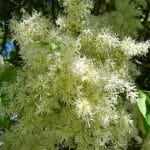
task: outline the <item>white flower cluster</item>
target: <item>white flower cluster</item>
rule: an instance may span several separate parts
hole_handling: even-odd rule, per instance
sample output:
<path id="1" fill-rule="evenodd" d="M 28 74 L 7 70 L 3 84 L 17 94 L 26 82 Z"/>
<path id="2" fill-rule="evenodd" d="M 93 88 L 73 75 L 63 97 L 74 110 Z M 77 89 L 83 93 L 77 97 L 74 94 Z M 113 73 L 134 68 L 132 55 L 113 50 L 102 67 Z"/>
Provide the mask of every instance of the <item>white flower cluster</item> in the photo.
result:
<path id="1" fill-rule="evenodd" d="M 93 114 L 92 111 L 92 107 L 88 100 L 86 99 L 88 98 L 80 97 L 82 98 L 78 98 L 75 102 L 76 111 L 79 117 L 82 117 L 82 119 L 92 118 Z"/>
<path id="2" fill-rule="evenodd" d="M 106 50 L 109 49 L 118 47 L 118 46 L 120 43 L 119 39 L 113 34 L 107 31 L 102 30 L 104 31 L 101 32 L 97 34 L 99 35 L 96 36 L 96 44 L 101 43 L 102 48 Z M 98 48 L 99 46 L 100 45 L 95 46 Z"/>
<path id="3" fill-rule="evenodd" d="M 34 149 L 56 149 L 55 145 L 65 140 L 66 145 L 78 145 L 77 149 L 81 150 L 102 149 L 125 149 L 129 141 L 138 135 L 136 126 L 132 120 L 131 113 L 127 112 L 124 101 L 120 102 L 124 95 L 132 102 L 136 102 L 137 95 L 135 88 L 130 81 L 130 65 L 130 59 L 127 55 L 134 56 L 128 53 L 132 46 L 140 53 L 133 52 L 135 54 L 142 54 L 147 52 L 147 46 L 144 50 L 144 45 L 139 43 L 138 43 L 136 47 L 134 41 L 130 42 L 119 41 L 117 37 L 111 33 L 103 31 L 98 34 L 88 29 L 81 31 L 81 35 L 77 38 L 79 32 L 70 32 L 70 29 L 79 29 L 83 23 L 74 19 L 79 17 L 79 21 L 81 13 L 84 17 L 85 12 L 77 12 L 78 4 L 85 6 L 78 0 L 64 0 L 66 9 L 66 17 L 69 12 L 67 20 L 70 24 L 67 24 L 66 29 L 66 33 L 57 28 L 47 32 L 47 22 L 37 15 L 29 17 L 29 20 L 23 22 L 13 27 L 15 31 L 15 36 L 22 45 L 20 55 L 25 58 L 25 64 L 21 70 L 17 75 L 16 83 L 12 83 L 13 87 L 17 93 L 12 92 L 13 101 L 11 101 L 10 111 L 16 112 L 22 114 L 16 127 L 14 124 L 14 130 L 8 131 L 5 145 L 15 149 L 21 145 L 24 150 L 28 144 L 38 146 Z M 57 52 L 51 51 L 51 42 L 58 43 L 53 47 L 60 47 Z M 46 38 L 49 42 L 45 44 L 39 42 L 39 44 L 35 44 L 35 40 L 42 40 L 42 38 Z M 33 136 L 23 129 L 25 125 L 32 133 L 37 133 L 37 129 L 42 133 L 33 135 Z M 59 19 L 56 22 L 60 27 L 64 20 Z M 23 141 L 20 139 L 22 131 L 25 131 Z M 37 145 L 38 142 L 44 143 L 44 147 Z M 46 134 L 44 130 L 47 126 Z M 74 141 L 70 140 L 73 136 Z M 84 9 L 88 9 L 86 5 Z M 55 33 L 57 29 L 58 34 Z M 30 43 L 27 42 L 31 39 Z M 33 138 L 33 140 L 28 139 Z"/>
<path id="4" fill-rule="evenodd" d="M 143 42 L 136 42 L 129 37 L 126 38 L 122 41 L 120 45 L 121 47 L 121 48 L 126 55 L 131 57 L 137 55 L 143 55 L 147 53 L 148 51 L 149 46 L 150 48 L 150 43 L 149 41 Z"/>
<path id="5" fill-rule="evenodd" d="M 88 44 L 88 43 L 92 44 L 91 40 L 92 41 L 93 39 L 93 45 L 95 45 L 96 51 L 99 52 L 105 52 L 105 54 L 112 53 L 109 50 L 115 49 L 117 54 L 118 49 L 124 53 L 127 56 L 131 57 L 137 55 L 143 55 L 147 53 L 150 46 L 150 41 L 142 42 L 137 42 L 129 37 L 124 38 L 123 40 L 119 40 L 119 38 L 114 34 L 110 32 L 105 29 L 104 29 L 96 35 L 93 35 L 93 32 L 90 29 L 84 30 L 83 31 L 79 37 L 80 41 L 81 41 L 81 45 L 87 46 L 83 44 L 85 43 L 90 47 Z M 96 38 L 93 38 L 94 37 Z"/>
<path id="6" fill-rule="evenodd" d="M 109 97 L 106 97 L 106 102 L 104 103 L 108 106 L 115 105 L 118 103 L 118 95 L 116 93 L 112 93 Z"/>
<path id="7" fill-rule="evenodd" d="M 63 17 L 58 17 L 60 18 L 57 18 L 56 22 L 55 20 L 57 27 L 58 25 L 60 30 L 61 30 L 65 28 L 66 27 L 65 18 Z"/>
<path id="8" fill-rule="evenodd" d="M 88 61 L 85 57 L 83 58 L 77 58 L 73 63 L 71 67 L 72 68 L 72 72 L 77 76 L 82 78 L 80 79 L 83 81 L 89 81 L 94 83 L 98 83 L 99 79 L 98 71 L 96 70 L 92 64 L 92 62 Z"/>
<path id="9" fill-rule="evenodd" d="M 56 25 L 60 25 L 64 23 L 63 19 L 61 18 L 57 18 L 56 22 L 55 20 L 56 24 Z"/>
<path id="10" fill-rule="evenodd" d="M 13 31 L 15 27 L 16 29 L 17 27 L 17 32 L 15 34 L 16 37 L 14 38 L 19 38 L 18 41 L 21 41 L 21 44 L 35 41 L 44 41 L 45 38 L 47 34 L 47 30 L 50 24 L 48 20 L 43 17 L 41 17 L 41 13 L 34 12 L 36 13 L 33 13 L 31 17 L 26 16 L 23 20 L 22 22 L 21 20 L 19 27 L 17 24 L 16 20 L 12 20 L 11 22 L 12 26 L 11 27 Z M 19 32 L 22 31 L 24 32 Z"/>
<path id="11" fill-rule="evenodd" d="M 125 93 L 128 100 L 129 98 L 130 102 L 135 103 L 137 99 L 138 96 L 136 91 L 135 86 L 134 86 L 130 83 L 129 83 L 126 81 L 122 79 L 120 79 L 119 74 L 113 74 L 113 72 L 110 76 L 109 80 L 107 76 L 105 79 L 107 83 L 105 87 L 105 90 L 108 91 L 113 92 L 111 93 L 116 92 L 116 94 L 119 93 Z"/>

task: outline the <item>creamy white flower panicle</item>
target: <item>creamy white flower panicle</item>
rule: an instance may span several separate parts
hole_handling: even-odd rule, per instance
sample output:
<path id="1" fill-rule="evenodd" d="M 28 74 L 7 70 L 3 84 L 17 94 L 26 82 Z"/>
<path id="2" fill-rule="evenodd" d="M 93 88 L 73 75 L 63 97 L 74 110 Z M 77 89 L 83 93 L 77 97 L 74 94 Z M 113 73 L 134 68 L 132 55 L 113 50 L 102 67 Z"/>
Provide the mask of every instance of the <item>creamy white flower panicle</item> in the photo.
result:
<path id="1" fill-rule="evenodd" d="M 136 86 L 134 86 L 130 83 L 129 83 L 126 81 L 122 79 L 121 80 L 118 74 L 113 74 L 113 73 L 111 74 L 109 79 L 106 77 L 105 79 L 107 83 L 105 87 L 106 92 L 107 91 L 114 92 L 118 92 L 115 94 L 120 93 L 125 93 L 128 100 L 129 98 L 130 102 L 135 103 L 137 99 L 138 95 L 137 97 L 137 93 L 135 87 Z"/>
<path id="2" fill-rule="evenodd" d="M 40 42 L 45 40 L 45 36 L 46 38 L 48 33 L 48 28 L 50 24 L 48 19 L 47 19 L 43 17 L 41 17 L 41 13 L 36 13 L 38 12 L 34 13 L 33 13 L 31 17 L 26 16 L 26 18 L 24 18 L 24 20 L 20 22 L 20 26 L 18 26 L 18 24 L 14 21 L 16 20 L 12 20 L 11 22 L 12 24 L 11 29 L 14 30 L 14 28 L 17 28 L 17 30 L 15 34 L 16 37 L 15 38 L 19 40 L 17 41 L 21 41 L 21 44 L 24 44 L 36 41 L 39 42 L 40 40 Z M 21 31 L 23 32 L 20 32 Z"/>
<path id="3" fill-rule="evenodd" d="M 109 48 L 109 49 L 118 47 L 118 46 L 120 42 L 118 38 L 116 38 L 118 37 L 114 35 L 109 32 L 105 31 L 103 31 L 99 33 L 98 34 L 96 38 L 96 43 L 101 43 L 103 48 L 106 50 Z"/>
<path id="4" fill-rule="evenodd" d="M 98 33 L 99 29 L 93 31 L 89 25 L 85 26 L 91 7 L 91 0 L 63 0 L 64 10 L 63 15 L 56 20 L 57 27 L 49 23 L 50 21 L 36 13 L 21 22 L 12 21 L 12 26 L 15 40 L 21 45 L 21 56 L 25 62 L 23 67 L 17 70 L 17 78 L 16 82 L 11 83 L 12 89 L 9 85 L 7 89 L 9 97 L 11 94 L 10 105 L 4 112 L 8 109 L 9 114 L 17 113 L 18 119 L 17 125 L 13 125 L 13 130 L 6 132 L 6 136 L 5 140 L 4 149 L 16 149 L 21 146 L 23 150 L 28 148 L 25 146 L 35 146 L 34 149 L 57 149 L 56 145 L 60 143 L 64 143 L 66 147 L 73 146 L 80 150 L 86 150 L 117 149 L 115 150 L 127 149 L 128 142 L 132 141 L 138 134 L 136 123 L 131 113 L 127 111 L 126 104 L 133 108 L 133 106 L 130 102 L 136 102 L 137 96 L 136 90 L 131 74 L 135 75 L 136 68 L 130 60 L 131 56 L 140 55 L 145 54 L 148 50 L 148 43 L 138 43 L 128 38 L 121 41 L 117 36 L 105 30 Z"/>
<path id="5" fill-rule="evenodd" d="M 149 46 L 150 48 L 150 43 L 149 41 L 143 42 L 141 42 L 139 43 L 132 39 L 130 38 L 132 37 L 128 37 L 126 38 L 122 41 L 121 42 L 120 47 L 121 45 L 121 48 L 126 55 L 130 57 L 138 55 L 143 55 L 147 53 L 148 51 Z"/>

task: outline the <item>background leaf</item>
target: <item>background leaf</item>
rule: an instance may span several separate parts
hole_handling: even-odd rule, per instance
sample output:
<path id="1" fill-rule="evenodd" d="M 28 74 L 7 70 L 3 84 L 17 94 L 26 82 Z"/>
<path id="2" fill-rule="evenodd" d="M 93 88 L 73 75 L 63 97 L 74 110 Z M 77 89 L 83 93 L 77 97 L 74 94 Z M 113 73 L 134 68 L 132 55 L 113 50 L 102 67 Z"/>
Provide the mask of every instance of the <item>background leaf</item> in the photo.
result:
<path id="1" fill-rule="evenodd" d="M 0 72 L 0 84 L 5 81 L 6 82 L 11 82 L 16 76 L 16 68 L 13 66 L 10 65 L 8 66 L 3 70 L 5 71 Z"/>
<path id="2" fill-rule="evenodd" d="M 138 107 L 140 111 L 145 118 L 146 114 L 146 94 L 144 92 L 140 91 L 139 93 L 138 102 Z"/>
<path id="3" fill-rule="evenodd" d="M 146 121 L 149 126 L 150 126 L 150 111 L 146 116 Z"/>

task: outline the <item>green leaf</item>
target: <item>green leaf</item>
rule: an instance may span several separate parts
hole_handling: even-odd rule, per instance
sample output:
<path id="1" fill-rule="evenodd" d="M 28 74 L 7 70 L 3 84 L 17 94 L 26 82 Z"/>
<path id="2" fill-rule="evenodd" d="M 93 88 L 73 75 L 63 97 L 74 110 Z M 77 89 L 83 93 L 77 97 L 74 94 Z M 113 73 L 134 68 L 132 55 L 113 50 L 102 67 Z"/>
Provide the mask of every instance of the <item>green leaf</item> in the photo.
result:
<path id="1" fill-rule="evenodd" d="M 16 76 L 16 68 L 15 68 L 12 66 L 7 66 L 4 70 L 4 71 L 0 73 L 0 84 L 5 81 L 6 82 L 10 82 L 14 80 Z"/>
<path id="2" fill-rule="evenodd" d="M 54 51 L 60 47 L 55 43 L 51 43 L 52 50 Z"/>
<path id="3" fill-rule="evenodd" d="M 147 121 L 144 117 L 143 119 L 143 125 L 145 132 L 143 132 L 143 134 L 148 133 L 150 131 L 150 127 L 148 123 L 148 119 Z"/>
<path id="4" fill-rule="evenodd" d="M 146 95 L 146 99 L 149 104 L 150 104 L 150 97 L 147 93 Z"/>
<path id="5" fill-rule="evenodd" d="M 138 107 L 140 111 L 144 117 L 145 119 L 146 115 L 146 94 L 144 92 L 140 91 L 139 93 L 138 102 Z"/>
<path id="6" fill-rule="evenodd" d="M 150 126 L 150 113 L 146 115 L 146 121 L 149 126 Z"/>
<path id="7" fill-rule="evenodd" d="M 146 99 L 149 105 L 150 105 L 150 91 L 143 90 L 139 90 L 142 92 L 146 95 Z"/>
<path id="8" fill-rule="evenodd" d="M 2 119 L 0 117 L 0 128 L 7 129 L 9 129 L 11 125 L 12 122 L 9 117 L 6 117 Z"/>
<path id="9" fill-rule="evenodd" d="M 18 5 L 18 3 L 13 0 L 9 0 L 9 2 L 11 2 L 16 5 Z"/>
<path id="10" fill-rule="evenodd" d="M 9 96 L 6 95 L 6 94 L 2 94 L 4 95 L 1 95 L 2 103 L 5 107 L 6 106 L 8 105 L 10 100 Z"/>

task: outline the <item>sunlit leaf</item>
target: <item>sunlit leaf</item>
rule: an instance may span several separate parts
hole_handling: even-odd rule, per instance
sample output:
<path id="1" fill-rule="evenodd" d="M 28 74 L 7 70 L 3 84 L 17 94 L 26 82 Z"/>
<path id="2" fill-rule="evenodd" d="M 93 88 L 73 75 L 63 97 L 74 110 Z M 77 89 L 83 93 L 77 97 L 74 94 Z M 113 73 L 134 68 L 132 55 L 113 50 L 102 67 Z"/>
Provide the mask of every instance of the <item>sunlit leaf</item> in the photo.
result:
<path id="1" fill-rule="evenodd" d="M 138 107 L 140 111 L 145 118 L 146 114 L 146 94 L 144 92 L 140 91 L 139 93 L 138 102 Z"/>
<path id="2" fill-rule="evenodd" d="M 150 97 L 147 93 L 146 95 L 146 99 L 149 104 L 150 104 Z"/>
<path id="3" fill-rule="evenodd" d="M 149 126 L 150 126 L 150 111 L 146 116 L 146 121 Z"/>
<path id="4" fill-rule="evenodd" d="M 56 43 L 52 43 L 51 46 L 53 51 L 57 50 L 59 47 Z"/>

